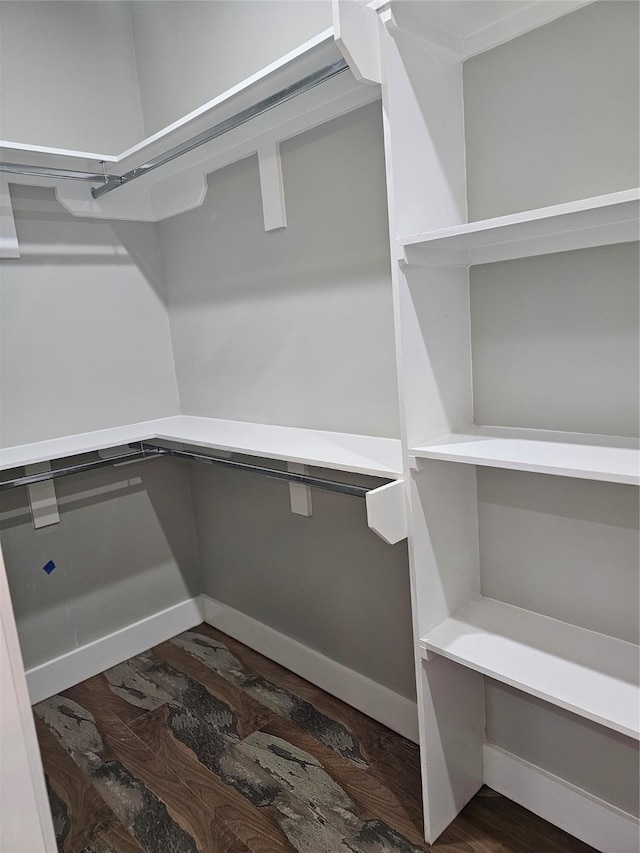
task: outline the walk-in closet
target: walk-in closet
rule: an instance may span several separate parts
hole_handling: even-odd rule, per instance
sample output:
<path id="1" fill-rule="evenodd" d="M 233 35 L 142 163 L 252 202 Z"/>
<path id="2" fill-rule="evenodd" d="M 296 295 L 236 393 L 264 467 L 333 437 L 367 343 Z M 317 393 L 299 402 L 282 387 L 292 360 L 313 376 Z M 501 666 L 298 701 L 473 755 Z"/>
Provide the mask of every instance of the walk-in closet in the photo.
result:
<path id="1" fill-rule="evenodd" d="M 640 853 L 639 454 L 640 3 L 627 0 L 0 0 L 0 511 L 2 640 L 0 770 L 0 853 L 149 853 L 493 851 L 503 853 Z"/>

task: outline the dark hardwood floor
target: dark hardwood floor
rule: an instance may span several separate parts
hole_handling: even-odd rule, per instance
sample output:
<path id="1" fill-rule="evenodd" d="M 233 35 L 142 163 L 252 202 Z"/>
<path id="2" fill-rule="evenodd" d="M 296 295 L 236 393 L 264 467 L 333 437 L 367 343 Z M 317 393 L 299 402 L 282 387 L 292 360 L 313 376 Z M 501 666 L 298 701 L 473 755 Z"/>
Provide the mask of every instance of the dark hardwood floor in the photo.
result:
<path id="1" fill-rule="evenodd" d="M 418 747 L 276 664 L 205 624 L 41 703 L 34 710 L 59 848 L 66 853 L 277 853 L 281 851 L 377 853 L 405 853 L 430 849 L 422 840 Z M 587 853 L 590 848 L 485 787 L 431 849 L 445 853 Z"/>

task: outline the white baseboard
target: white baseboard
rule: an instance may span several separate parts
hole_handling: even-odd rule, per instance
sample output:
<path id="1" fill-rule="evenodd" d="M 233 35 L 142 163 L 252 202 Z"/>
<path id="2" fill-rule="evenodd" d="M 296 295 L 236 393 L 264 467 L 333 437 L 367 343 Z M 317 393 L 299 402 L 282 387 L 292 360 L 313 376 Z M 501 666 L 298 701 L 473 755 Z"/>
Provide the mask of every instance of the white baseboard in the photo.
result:
<path id="1" fill-rule="evenodd" d="M 26 671 L 27 682 L 31 703 L 36 703 L 99 673 L 123 661 L 200 624 L 203 620 L 201 597 L 199 596 L 172 606 L 112 633 Z"/>
<path id="2" fill-rule="evenodd" d="M 484 780 L 488 786 L 586 843 L 604 853 L 631 853 L 638 850 L 640 822 L 637 818 L 566 781 L 496 746 L 484 744 Z"/>
<path id="3" fill-rule="evenodd" d="M 204 621 L 262 654 L 414 742 L 418 743 L 418 723 L 416 703 L 275 630 L 232 608 L 203 594 Z"/>
<path id="4" fill-rule="evenodd" d="M 26 675 L 31 703 L 36 703 L 70 687 L 205 621 L 299 675 L 319 687 L 413 741 L 418 742 L 417 708 L 414 702 L 234 609 L 204 595 L 182 602 L 26 671 Z"/>

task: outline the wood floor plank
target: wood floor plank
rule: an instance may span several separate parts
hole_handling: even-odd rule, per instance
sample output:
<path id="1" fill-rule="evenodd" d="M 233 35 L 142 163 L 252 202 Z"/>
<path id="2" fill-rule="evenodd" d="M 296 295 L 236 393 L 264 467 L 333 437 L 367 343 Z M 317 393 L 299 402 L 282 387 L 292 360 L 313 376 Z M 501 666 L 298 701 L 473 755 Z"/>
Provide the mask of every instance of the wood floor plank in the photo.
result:
<path id="1" fill-rule="evenodd" d="M 213 695 L 225 702 L 233 711 L 237 719 L 237 730 L 240 737 L 244 738 L 268 723 L 274 717 L 274 713 L 243 691 L 216 673 L 178 646 L 170 642 L 166 642 L 154 647 L 151 651 L 154 656 L 175 667 L 200 683 Z"/>
<path id="2" fill-rule="evenodd" d="M 289 691 L 312 705 L 322 714 L 336 721 L 354 736 L 360 747 L 360 751 L 372 774 L 404 800 L 414 822 L 422 821 L 421 777 L 419 747 L 386 727 L 281 666 L 212 627 L 204 623 L 192 630 L 225 644 L 248 670 Z"/>
<path id="3" fill-rule="evenodd" d="M 118 823 L 118 825 L 106 833 L 82 850 L 81 853 L 142 853 L 143 849 L 127 831 L 122 824 Z"/>
<path id="4" fill-rule="evenodd" d="M 103 733 L 104 740 L 110 751 L 136 778 L 140 780 L 162 801 L 173 818 L 195 842 L 198 850 L 204 853 L 221 850 L 230 853 L 250 853 L 250 849 L 240 841 L 228 827 L 222 824 L 200 798 L 194 796 L 192 792 L 167 765 L 142 742 L 129 728 L 119 721 L 116 723 L 112 720 L 109 730 Z"/>
<path id="5" fill-rule="evenodd" d="M 134 704 L 130 701 L 116 694 L 109 683 L 104 672 L 64 691 L 64 695 L 73 698 L 81 704 L 91 696 L 93 705 L 99 705 L 105 713 L 111 713 L 126 724 L 165 702 L 167 697 L 151 703 L 145 700 L 143 704 Z"/>
<path id="6" fill-rule="evenodd" d="M 462 830 L 466 830 L 470 837 L 490 841 L 495 845 L 488 850 L 507 851 L 516 850 L 526 853 L 539 853 L 543 850 L 547 853 L 595 853 L 593 848 L 545 821 L 512 801 L 495 793 L 485 787 L 465 808 L 454 823 Z"/>
<path id="7" fill-rule="evenodd" d="M 362 769 L 368 766 L 357 739 L 351 730 L 333 716 L 322 713 L 315 705 L 283 686 L 279 685 L 250 669 L 220 640 L 199 633 L 188 631 L 173 639 L 170 644 L 178 645 L 209 668 L 253 697 L 280 716 L 290 720 L 314 735 L 319 740 Z"/>
<path id="8" fill-rule="evenodd" d="M 35 725 L 44 769 L 49 785 L 62 802 L 66 810 L 68 821 L 68 831 L 64 833 L 64 840 L 61 848 L 64 853 L 76 853 L 109 830 L 117 826 L 119 822 L 114 814 L 88 779 L 79 772 L 75 763 L 42 720 L 35 716 Z"/>
<path id="9" fill-rule="evenodd" d="M 415 844 L 420 845 L 424 843 L 422 820 L 415 821 L 414 817 L 408 814 L 401 800 L 387 787 L 365 770 L 359 769 L 291 722 L 277 717 L 261 730 L 274 735 L 314 756 L 357 806 L 359 815 L 363 820 L 376 818 L 384 821 Z"/>
<path id="10" fill-rule="evenodd" d="M 293 849 L 282 831 L 274 821 L 271 808 L 257 808 L 231 786 L 226 784 L 200 762 L 191 750 L 174 736 L 168 724 L 169 708 L 163 707 L 140 718 L 132 724 L 133 731 L 152 751 L 162 759 L 219 820 L 227 826 L 255 853 L 289 853 Z"/>
<path id="11" fill-rule="evenodd" d="M 224 842 L 226 846 L 219 849 L 247 852 L 234 838 L 220 839 L 220 829 L 205 808 L 168 768 L 159 761 L 115 714 L 96 703 L 94 691 L 89 691 L 87 707 L 64 695 L 52 697 L 39 705 L 37 711 L 72 756 L 80 771 L 89 777 L 103 798 L 146 853 L 208 853 Z M 74 696 L 80 692 L 74 688 Z"/>

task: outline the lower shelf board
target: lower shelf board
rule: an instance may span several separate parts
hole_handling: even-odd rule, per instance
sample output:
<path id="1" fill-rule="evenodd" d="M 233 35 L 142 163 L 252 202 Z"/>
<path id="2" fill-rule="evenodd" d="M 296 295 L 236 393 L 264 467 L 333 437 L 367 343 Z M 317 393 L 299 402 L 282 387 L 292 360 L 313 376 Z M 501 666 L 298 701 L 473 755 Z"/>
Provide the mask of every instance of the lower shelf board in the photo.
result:
<path id="1" fill-rule="evenodd" d="M 637 645 L 487 598 L 480 598 L 462 608 L 423 637 L 419 643 L 422 656 L 429 659 L 432 652 L 633 738 L 640 739 L 640 692 L 639 688 L 640 650 Z"/>
<path id="2" fill-rule="evenodd" d="M 580 442 L 532 438 L 507 437 L 503 435 L 465 434 L 451 434 L 424 445 L 412 448 L 410 454 L 419 459 L 430 459 L 533 472 L 584 479 L 635 485 L 640 485 L 640 453 L 636 447 L 607 445 L 605 436 L 582 436 Z"/>

